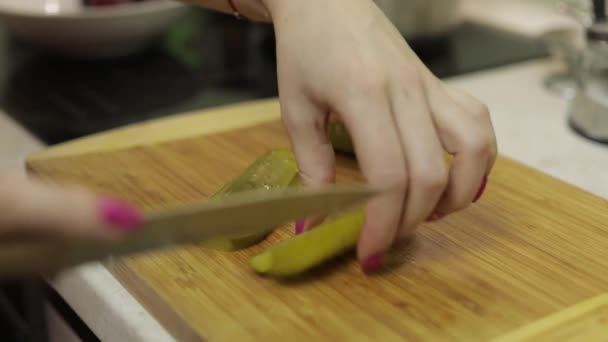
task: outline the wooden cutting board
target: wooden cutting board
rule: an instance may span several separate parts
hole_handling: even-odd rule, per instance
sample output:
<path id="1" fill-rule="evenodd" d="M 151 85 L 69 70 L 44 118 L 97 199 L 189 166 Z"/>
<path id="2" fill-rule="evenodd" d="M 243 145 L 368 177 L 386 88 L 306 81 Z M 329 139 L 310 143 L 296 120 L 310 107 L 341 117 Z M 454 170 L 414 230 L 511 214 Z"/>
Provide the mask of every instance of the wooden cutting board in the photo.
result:
<path id="1" fill-rule="evenodd" d="M 108 268 L 178 340 L 241 341 L 324 340 L 333 341 L 378 340 L 461 341 L 488 340 L 515 341 L 608 340 L 608 202 L 541 173 L 501 157 L 497 162 L 483 199 L 466 210 L 438 222 L 421 226 L 413 240 L 400 246 L 390 256 L 384 270 L 376 276 L 364 276 L 352 254 L 298 280 L 283 282 L 255 275 L 246 264 L 249 258 L 266 247 L 292 235 L 293 226 L 283 227 L 260 245 L 235 253 L 212 251 L 193 246 L 115 261 L 107 264 Z M 268 149 L 290 146 L 279 120 L 279 108 L 274 99 L 185 115 L 121 129 L 57 146 L 32 156 L 27 162 L 31 171 L 54 180 L 84 184 L 96 190 L 122 195 L 148 208 L 206 198 Z M 338 162 L 339 181 L 362 179 L 354 162 L 341 157 Z"/>

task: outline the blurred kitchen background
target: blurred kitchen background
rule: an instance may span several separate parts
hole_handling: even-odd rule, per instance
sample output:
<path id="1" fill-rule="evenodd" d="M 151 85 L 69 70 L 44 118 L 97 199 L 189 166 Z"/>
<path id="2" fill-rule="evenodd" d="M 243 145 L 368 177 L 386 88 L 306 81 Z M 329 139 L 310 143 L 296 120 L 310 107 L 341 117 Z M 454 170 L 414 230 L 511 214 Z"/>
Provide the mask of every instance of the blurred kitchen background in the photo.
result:
<path id="1" fill-rule="evenodd" d="M 150 119 L 242 101 L 277 96 L 277 87 L 273 29 L 269 24 L 250 22 L 170 0 L 0 0 L 0 155 L 15 151 L 16 159 L 26 153 L 25 136 L 9 136 L 9 127 L 20 127 L 41 145 L 51 145 L 109 129 Z M 580 29 L 589 22 L 589 2 L 572 0 L 377 0 L 378 4 L 396 25 L 425 64 L 439 77 L 448 78 L 466 75 L 552 55 L 564 57 L 563 28 Z M 0 297 L 1 331 L 13 333 L 24 341 L 37 337 L 44 338 L 45 326 L 56 333 L 60 326 L 74 332 L 83 340 L 95 340 L 95 336 L 54 290 L 44 284 L 19 283 L 3 287 Z M 572 96 L 572 79 L 566 69 L 546 79 L 546 88 L 556 96 Z M 43 296 L 53 307 L 50 324 L 42 315 Z"/>
<path id="2" fill-rule="evenodd" d="M 277 96 L 273 29 L 270 24 L 254 23 L 169 0 L 0 0 L 0 105 L 9 115 L 46 144 L 55 144 L 84 135 L 151 118 L 245 100 Z M 469 21 L 462 13 L 467 1 L 449 0 L 377 0 L 378 4 L 398 27 L 425 63 L 440 77 L 450 77 L 539 57 L 547 52 L 535 38 L 483 23 Z M 497 1 L 477 1 L 482 7 Z"/>

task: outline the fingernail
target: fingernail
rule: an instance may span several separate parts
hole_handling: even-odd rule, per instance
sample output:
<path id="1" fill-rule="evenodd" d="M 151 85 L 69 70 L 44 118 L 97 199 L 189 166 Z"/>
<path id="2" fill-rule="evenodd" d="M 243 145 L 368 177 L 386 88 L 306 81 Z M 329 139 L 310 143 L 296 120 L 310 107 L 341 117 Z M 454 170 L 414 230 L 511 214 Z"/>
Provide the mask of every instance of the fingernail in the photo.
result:
<path id="1" fill-rule="evenodd" d="M 373 272 L 378 269 L 381 265 L 384 257 L 384 253 L 381 252 L 376 254 L 369 257 L 363 262 L 362 267 L 363 271 L 368 274 Z"/>
<path id="2" fill-rule="evenodd" d="M 473 201 L 473 203 L 477 202 L 481 197 L 483 194 L 486 187 L 487 181 L 487 176 L 484 176 L 480 188 Z"/>
<path id="3" fill-rule="evenodd" d="M 297 235 L 303 232 L 304 228 L 304 220 L 298 220 L 296 223 L 295 230 L 295 234 Z"/>
<path id="4" fill-rule="evenodd" d="M 104 199 L 99 202 L 99 213 L 103 221 L 119 230 L 128 231 L 133 230 L 143 222 L 143 218 L 139 211 L 124 201 L 113 199 Z"/>

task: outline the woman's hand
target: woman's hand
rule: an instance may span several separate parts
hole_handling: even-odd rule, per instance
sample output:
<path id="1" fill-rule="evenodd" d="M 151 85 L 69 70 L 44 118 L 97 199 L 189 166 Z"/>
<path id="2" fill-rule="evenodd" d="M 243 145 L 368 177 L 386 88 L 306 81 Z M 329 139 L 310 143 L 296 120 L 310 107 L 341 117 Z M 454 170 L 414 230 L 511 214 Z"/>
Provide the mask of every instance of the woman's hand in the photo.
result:
<path id="1" fill-rule="evenodd" d="M 98 198 L 93 194 L 80 188 L 64 187 L 32 179 L 19 175 L 0 175 L 0 235 L 0 239 L 12 236 L 27 234 L 27 236 L 40 235 L 69 239 L 98 240 L 113 239 L 136 229 L 142 221 L 142 217 L 139 211 L 124 201 L 106 198 Z"/>
<path id="2" fill-rule="evenodd" d="M 424 66 L 380 9 L 370 0 L 262 0 L 267 7 L 276 29 L 280 99 L 284 123 L 287 128 L 306 186 L 319 186 L 333 182 L 335 175 L 334 153 L 326 135 L 329 114 L 338 116 L 350 132 L 363 173 L 372 185 L 388 187 L 400 186 L 404 193 L 387 195 L 373 200 L 367 208 L 368 218 L 358 245 L 358 255 L 365 271 L 371 271 L 379 265 L 384 254 L 398 238 L 410 235 L 416 226 L 428 219 L 435 219 L 465 208 L 480 196 L 497 154 L 495 137 L 487 108 L 474 98 L 441 82 Z M 446 153 L 455 156 L 449 168 L 445 160 Z M 310 220 L 304 228 L 312 228 Z"/>

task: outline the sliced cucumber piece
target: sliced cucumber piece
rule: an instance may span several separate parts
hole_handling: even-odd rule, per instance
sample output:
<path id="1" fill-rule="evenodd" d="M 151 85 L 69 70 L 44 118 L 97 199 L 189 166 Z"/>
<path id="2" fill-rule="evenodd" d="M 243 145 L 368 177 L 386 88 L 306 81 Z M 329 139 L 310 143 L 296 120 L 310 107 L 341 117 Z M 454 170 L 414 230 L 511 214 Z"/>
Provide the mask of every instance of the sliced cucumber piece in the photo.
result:
<path id="1" fill-rule="evenodd" d="M 344 125 L 340 123 L 333 123 L 329 125 L 328 133 L 329 139 L 335 151 L 350 155 L 355 155 L 354 147 L 349 133 Z"/>
<path id="2" fill-rule="evenodd" d="M 294 155 L 290 150 L 284 149 L 277 149 L 269 152 L 255 160 L 244 172 L 232 180 L 210 198 L 210 201 L 216 201 L 235 193 L 253 190 L 276 190 L 286 188 L 296 183 L 298 172 L 297 164 Z M 233 251 L 249 247 L 259 242 L 268 236 L 276 227 L 269 227 L 268 231 L 264 233 L 235 239 L 222 239 L 206 242 L 199 245 L 203 247 L 227 251 Z"/>
<path id="3" fill-rule="evenodd" d="M 250 264 L 256 272 L 278 277 L 287 277 L 301 274 L 335 257 L 355 248 L 362 228 L 365 221 L 364 209 L 358 209 L 336 217 L 303 234 L 287 239 L 257 255 L 250 260 Z"/>

